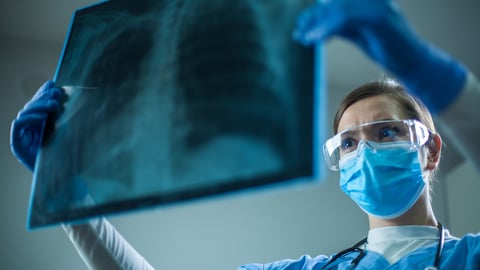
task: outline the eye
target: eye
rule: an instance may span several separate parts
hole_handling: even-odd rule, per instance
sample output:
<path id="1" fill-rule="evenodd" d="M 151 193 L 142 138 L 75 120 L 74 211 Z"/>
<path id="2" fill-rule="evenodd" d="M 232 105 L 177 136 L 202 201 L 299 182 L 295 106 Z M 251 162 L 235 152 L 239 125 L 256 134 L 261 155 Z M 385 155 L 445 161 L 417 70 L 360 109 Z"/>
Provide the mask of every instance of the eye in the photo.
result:
<path id="1" fill-rule="evenodd" d="M 397 128 L 393 127 L 384 127 L 382 128 L 381 128 L 378 135 L 379 135 L 379 139 L 382 140 L 386 139 L 387 140 L 392 140 L 398 137 L 399 130 Z"/>
<path id="2" fill-rule="evenodd" d="M 351 138 L 346 138 L 342 140 L 341 144 L 341 148 L 342 152 L 348 152 L 353 151 L 356 147 L 357 145 L 357 141 Z"/>

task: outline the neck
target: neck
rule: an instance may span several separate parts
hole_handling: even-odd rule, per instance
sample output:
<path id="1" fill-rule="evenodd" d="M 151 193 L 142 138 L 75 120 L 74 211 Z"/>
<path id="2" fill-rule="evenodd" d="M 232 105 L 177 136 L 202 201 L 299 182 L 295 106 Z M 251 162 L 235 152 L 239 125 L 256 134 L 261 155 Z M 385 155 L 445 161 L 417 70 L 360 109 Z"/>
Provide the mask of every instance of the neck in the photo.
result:
<path id="1" fill-rule="evenodd" d="M 433 226 L 437 226 L 437 222 L 431 205 L 429 196 L 428 191 L 424 191 L 416 203 L 407 212 L 400 216 L 396 218 L 390 219 L 382 219 L 369 215 L 369 219 L 370 229 L 389 226 L 416 225 Z"/>

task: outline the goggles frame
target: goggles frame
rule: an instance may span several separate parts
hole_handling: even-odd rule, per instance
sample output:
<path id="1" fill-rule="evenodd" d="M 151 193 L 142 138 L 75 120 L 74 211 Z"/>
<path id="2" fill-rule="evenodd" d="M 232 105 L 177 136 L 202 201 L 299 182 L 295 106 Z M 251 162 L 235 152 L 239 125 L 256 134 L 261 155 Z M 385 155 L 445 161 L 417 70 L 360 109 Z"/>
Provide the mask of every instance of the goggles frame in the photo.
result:
<path id="1" fill-rule="evenodd" d="M 408 128 L 403 131 L 408 131 L 409 137 L 397 138 L 383 142 L 377 142 L 373 140 L 365 139 L 359 139 L 356 145 L 360 145 L 361 142 L 372 141 L 372 144 L 366 143 L 371 146 L 372 146 L 402 141 L 410 143 L 412 151 L 418 149 L 428 141 L 432 132 L 422 123 L 418 120 L 414 119 L 407 119 L 405 120 L 385 120 L 370 122 L 349 128 L 335 135 L 326 141 L 323 147 L 324 156 L 327 166 L 330 170 L 337 171 L 339 170 L 339 163 L 343 156 L 341 156 L 340 149 L 342 147 L 343 139 L 347 134 L 359 134 L 363 130 L 373 126 L 403 125 Z M 344 156 L 356 151 L 356 147 L 343 154 Z"/>

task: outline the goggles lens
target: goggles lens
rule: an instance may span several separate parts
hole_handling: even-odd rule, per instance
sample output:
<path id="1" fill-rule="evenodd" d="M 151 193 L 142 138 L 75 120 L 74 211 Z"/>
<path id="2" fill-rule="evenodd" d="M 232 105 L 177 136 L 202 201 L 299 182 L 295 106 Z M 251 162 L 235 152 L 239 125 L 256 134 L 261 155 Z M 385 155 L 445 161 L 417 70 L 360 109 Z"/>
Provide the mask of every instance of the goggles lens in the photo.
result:
<path id="1" fill-rule="evenodd" d="M 323 149 L 327 165 L 332 170 L 338 170 L 340 160 L 348 154 L 356 151 L 361 141 L 374 142 L 370 147 L 381 147 L 383 143 L 385 145 L 394 142 L 406 142 L 410 143 L 412 151 L 417 149 L 427 142 L 430 133 L 426 126 L 417 120 L 387 120 L 363 124 L 343 131 L 337 134 L 324 143 Z"/>

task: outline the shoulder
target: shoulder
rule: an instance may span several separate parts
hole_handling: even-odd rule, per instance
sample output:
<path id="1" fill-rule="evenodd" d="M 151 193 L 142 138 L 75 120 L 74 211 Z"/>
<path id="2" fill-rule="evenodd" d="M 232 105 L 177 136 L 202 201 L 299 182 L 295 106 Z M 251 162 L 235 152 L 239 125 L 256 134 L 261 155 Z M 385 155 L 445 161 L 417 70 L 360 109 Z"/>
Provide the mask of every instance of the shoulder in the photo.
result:
<path id="1" fill-rule="evenodd" d="M 316 267 L 322 266 L 327 262 L 329 257 L 322 255 L 317 256 L 312 258 L 308 255 L 304 255 L 297 259 L 289 259 L 281 260 L 264 264 L 258 264 L 260 263 L 242 265 L 238 270 L 294 270 L 299 269 L 297 270 L 303 269 L 301 270 L 317 269 Z"/>
<path id="2" fill-rule="evenodd" d="M 451 246 L 452 244 L 452 248 L 469 249 L 467 250 L 476 249 L 480 251 L 480 233 L 474 234 L 470 233 L 465 235 L 461 238 L 452 241 Z"/>
<path id="3" fill-rule="evenodd" d="M 445 244 L 445 251 L 442 255 L 442 259 L 448 267 L 444 269 L 454 269 L 449 267 L 454 267 L 457 269 L 480 269 L 480 234 L 467 234 L 461 238 L 448 241 Z"/>

